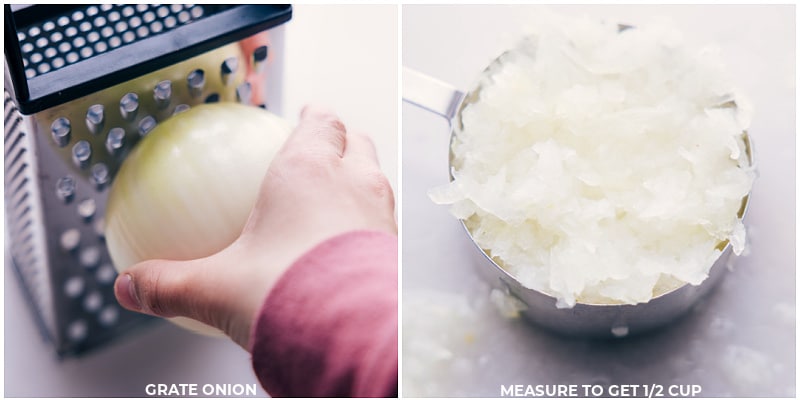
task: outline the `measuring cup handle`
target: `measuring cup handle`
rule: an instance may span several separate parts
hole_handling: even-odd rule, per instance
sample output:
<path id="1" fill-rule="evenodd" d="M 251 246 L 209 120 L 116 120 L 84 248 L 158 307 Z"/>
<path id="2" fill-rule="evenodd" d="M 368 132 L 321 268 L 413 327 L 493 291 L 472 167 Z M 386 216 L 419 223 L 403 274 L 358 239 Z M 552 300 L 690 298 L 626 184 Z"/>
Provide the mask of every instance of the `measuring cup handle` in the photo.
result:
<path id="1" fill-rule="evenodd" d="M 440 115 L 450 120 L 453 118 L 465 94 L 446 83 L 404 66 L 402 79 L 403 85 L 403 101 L 410 103 Z"/>

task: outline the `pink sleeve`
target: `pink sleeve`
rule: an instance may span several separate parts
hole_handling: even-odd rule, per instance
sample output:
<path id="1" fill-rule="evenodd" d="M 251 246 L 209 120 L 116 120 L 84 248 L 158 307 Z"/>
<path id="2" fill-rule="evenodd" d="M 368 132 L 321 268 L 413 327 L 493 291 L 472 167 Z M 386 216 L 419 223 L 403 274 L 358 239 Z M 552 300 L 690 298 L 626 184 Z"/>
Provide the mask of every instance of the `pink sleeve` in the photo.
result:
<path id="1" fill-rule="evenodd" d="M 263 387 L 272 397 L 397 397 L 398 363 L 397 236 L 379 232 L 357 231 L 340 235 L 322 243 L 298 259 L 281 278 L 265 300 L 254 327 L 252 345 L 253 367 Z"/>

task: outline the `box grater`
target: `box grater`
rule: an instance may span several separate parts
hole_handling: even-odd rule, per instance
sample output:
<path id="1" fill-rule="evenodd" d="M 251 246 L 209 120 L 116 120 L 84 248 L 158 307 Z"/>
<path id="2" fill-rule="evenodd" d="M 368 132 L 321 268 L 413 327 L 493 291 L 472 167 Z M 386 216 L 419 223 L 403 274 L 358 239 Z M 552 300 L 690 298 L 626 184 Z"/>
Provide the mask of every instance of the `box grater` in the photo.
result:
<path id="1" fill-rule="evenodd" d="M 292 9 L 290 5 L 83 5 L 60 5 L 5 6 L 5 208 L 10 252 L 15 270 L 48 341 L 52 342 L 59 356 L 75 356 L 94 349 L 153 319 L 121 309 L 114 298 L 113 285 L 116 276 L 103 239 L 103 221 L 108 189 L 121 162 L 136 142 L 167 117 L 204 102 L 231 101 L 250 103 L 252 99 L 265 99 L 263 106 L 279 113 L 283 46 L 283 24 L 291 19 Z M 247 71 L 263 71 L 265 90 L 257 98 L 245 77 Z M 240 46 L 242 40 L 264 31 L 268 37 L 256 46 Z"/>

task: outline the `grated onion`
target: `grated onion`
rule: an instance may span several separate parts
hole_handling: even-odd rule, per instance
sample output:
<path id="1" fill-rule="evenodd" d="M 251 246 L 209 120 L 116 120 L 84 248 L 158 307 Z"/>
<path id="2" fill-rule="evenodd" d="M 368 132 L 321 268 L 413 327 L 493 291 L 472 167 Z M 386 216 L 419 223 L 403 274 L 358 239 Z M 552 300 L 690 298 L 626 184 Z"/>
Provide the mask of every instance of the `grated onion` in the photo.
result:
<path id="1" fill-rule="evenodd" d="M 679 32 L 662 23 L 619 31 L 618 25 L 583 19 L 556 19 L 544 24 L 487 70 L 479 82 L 478 97 L 463 108 L 451 144 L 452 183 L 429 191 L 433 202 L 451 205 L 451 213 L 463 220 L 478 245 L 525 286 L 557 297 L 559 307 L 570 307 L 579 302 L 597 304 L 637 304 L 685 284 L 700 285 L 728 242 L 738 256 L 745 246 L 745 231 L 739 213 L 744 198 L 751 189 L 755 173 L 749 162 L 744 136 L 752 115 L 749 103 L 733 86 L 715 47 L 696 48 L 685 44 Z"/>

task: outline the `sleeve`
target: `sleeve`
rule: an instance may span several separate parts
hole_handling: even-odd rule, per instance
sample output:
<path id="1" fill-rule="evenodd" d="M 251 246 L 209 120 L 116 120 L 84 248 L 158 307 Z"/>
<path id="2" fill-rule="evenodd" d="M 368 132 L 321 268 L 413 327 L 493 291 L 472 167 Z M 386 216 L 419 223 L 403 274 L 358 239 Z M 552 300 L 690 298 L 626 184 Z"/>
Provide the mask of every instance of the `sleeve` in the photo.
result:
<path id="1" fill-rule="evenodd" d="M 356 231 L 340 235 L 323 242 L 301 257 L 287 270 L 267 297 L 254 324 L 251 351 L 254 370 L 261 384 L 270 395 L 276 397 L 397 397 L 398 375 L 398 311 L 397 236 L 382 232 Z"/>

